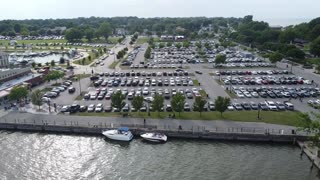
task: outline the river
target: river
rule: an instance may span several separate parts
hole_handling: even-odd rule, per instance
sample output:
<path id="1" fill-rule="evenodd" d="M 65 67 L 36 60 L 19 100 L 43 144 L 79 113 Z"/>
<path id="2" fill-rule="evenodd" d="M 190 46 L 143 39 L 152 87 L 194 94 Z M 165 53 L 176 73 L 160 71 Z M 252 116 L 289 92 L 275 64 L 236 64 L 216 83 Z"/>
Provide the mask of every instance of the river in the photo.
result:
<path id="1" fill-rule="evenodd" d="M 253 180 L 257 179 L 262 180 L 276 179 L 283 180 L 308 180 L 319 179 L 316 168 L 310 171 L 311 163 L 305 155 L 300 158 L 300 150 L 296 146 L 273 144 L 205 141 L 183 140 L 171 139 L 165 144 L 152 144 L 144 142 L 140 139 L 135 139 L 129 144 L 110 141 L 102 137 L 45 134 L 12 132 L 2 131 L 0 134 L 0 180 L 23 179 L 104 179 L 141 180 L 146 179 L 165 180 L 189 180 L 200 179 L 209 180 L 213 179 L 218 180 L 239 180 L 237 179 Z"/>

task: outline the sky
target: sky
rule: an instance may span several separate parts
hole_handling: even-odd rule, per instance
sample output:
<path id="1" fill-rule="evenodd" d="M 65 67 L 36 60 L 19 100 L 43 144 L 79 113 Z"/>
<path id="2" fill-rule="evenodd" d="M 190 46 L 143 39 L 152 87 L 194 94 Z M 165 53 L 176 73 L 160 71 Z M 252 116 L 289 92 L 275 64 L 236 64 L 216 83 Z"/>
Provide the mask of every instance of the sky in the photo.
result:
<path id="1" fill-rule="evenodd" d="M 216 17 L 242 17 L 249 14 L 254 16 L 254 20 L 263 20 L 272 25 L 285 25 L 294 24 L 307 21 L 320 16 L 320 0 L 2 0 L 0 7 L 0 20 L 9 19 L 48 19 L 86 17 L 94 16 L 101 17 L 127 16 L 148 17 L 193 17 L 197 16 Z"/>

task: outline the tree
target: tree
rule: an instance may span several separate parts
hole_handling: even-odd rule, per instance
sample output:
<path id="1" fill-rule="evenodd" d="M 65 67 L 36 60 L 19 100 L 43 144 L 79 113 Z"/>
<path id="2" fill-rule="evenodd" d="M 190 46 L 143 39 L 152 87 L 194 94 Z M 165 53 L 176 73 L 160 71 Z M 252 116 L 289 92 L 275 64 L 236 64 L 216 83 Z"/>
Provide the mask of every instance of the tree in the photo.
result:
<path id="1" fill-rule="evenodd" d="M 85 65 L 85 60 L 87 59 L 83 58 L 81 61 L 82 65 Z"/>
<path id="2" fill-rule="evenodd" d="M 180 49 L 182 45 L 180 44 L 182 43 L 177 43 L 175 44 L 176 48 Z"/>
<path id="3" fill-rule="evenodd" d="M 220 112 L 221 113 L 221 117 L 222 117 L 222 113 L 226 111 L 228 106 L 230 103 L 230 99 L 231 98 L 225 97 L 218 96 L 216 100 L 215 101 L 215 106 L 216 110 Z"/>
<path id="4" fill-rule="evenodd" d="M 165 45 L 162 41 L 159 45 L 160 50 L 161 49 L 165 47 Z"/>
<path id="5" fill-rule="evenodd" d="M 19 101 L 23 98 L 27 97 L 28 93 L 28 91 L 26 87 L 22 86 L 16 86 L 15 88 L 14 86 L 10 92 L 9 96 L 8 96 L 10 100 L 15 100 Z"/>
<path id="6" fill-rule="evenodd" d="M 39 66 L 37 67 L 42 67 L 42 64 L 40 63 L 36 64 Z"/>
<path id="7" fill-rule="evenodd" d="M 310 46 L 310 53 L 316 56 L 317 57 L 319 57 L 320 55 L 320 36 L 312 42 Z"/>
<path id="8" fill-rule="evenodd" d="M 50 64 L 51 64 L 52 67 L 56 66 L 55 65 L 55 61 L 53 59 Z"/>
<path id="9" fill-rule="evenodd" d="M 63 57 L 61 57 L 59 61 L 60 64 L 64 64 L 65 62 L 65 58 Z"/>
<path id="10" fill-rule="evenodd" d="M 173 46 L 172 45 L 172 42 L 167 42 L 166 46 L 169 47 Z"/>
<path id="11" fill-rule="evenodd" d="M 305 53 L 301 50 L 297 48 L 292 48 L 290 49 L 286 52 L 286 56 L 297 59 L 304 59 L 305 57 Z"/>
<path id="12" fill-rule="evenodd" d="M 190 42 L 188 41 L 184 41 L 183 43 L 183 47 L 188 48 L 190 46 Z"/>
<path id="13" fill-rule="evenodd" d="M 46 81 L 56 80 L 56 81 L 64 76 L 64 73 L 60 71 L 53 71 L 49 72 L 44 78 Z"/>
<path id="14" fill-rule="evenodd" d="M 201 114 L 204 110 L 204 108 L 207 102 L 202 96 L 199 96 L 195 98 L 195 103 L 194 101 L 193 108 L 194 110 L 199 112 L 201 117 Z"/>
<path id="15" fill-rule="evenodd" d="M 180 115 L 180 114 L 184 109 L 184 105 L 186 101 L 185 100 L 185 96 L 179 92 L 174 96 L 172 97 L 171 104 L 172 108 L 174 111 L 179 113 L 179 117 Z"/>
<path id="16" fill-rule="evenodd" d="M 109 36 L 112 32 L 112 30 L 110 24 L 107 22 L 105 22 L 101 24 L 98 30 L 99 34 L 105 38 L 105 40 L 107 40 Z"/>
<path id="17" fill-rule="evenodd" d="M 140 114 L 140 109 L 142 108 L 143 104 L 143 100 L 144 100 L 142 96 L 134 96 L 133 101 L 132 99 L 132 104 L 133 108 L 135 108 Z"/>
<path id="18" fill-rule="evenodd" d="M 41 90 L 38 89 L 38 90 L 33 91 L 31 95 L 31 102 L 35 105 L 39 106 L 39 111 L 40 109 L 40 108 L 43 103 L 42 99 L 43 93 L 42 94 Z"/>
<path id="19" fill-rule="evenodd" d="M 121 91 L 117 91 L 116 93 L 112 95 L 111 100 L 111 106 L 118 109 L 120 111 L 125 105 L 125 101 L 124 103 L 125 97 L 122 93 Z"/>
<path id="20" fill-rule="evenodd" d="M 222 54 L 218 54 L 215 58 L 215 64 L 224 64 L 226 60 L 226 56 Z"/>
<path id="21" fill-rule="evenodd" d="M 88 41 L 91 42 L 94 37 L 94 30 L 91 28 L 89 28 L 85 30 L 85 36 Z"/>
<path id="22" fill-rule="evenodd" d="M 89 54 L 88 58 L 90 62 L 91 60 L 91 56 Z"/>
<path id="23" fill-rule="evenodd" d="M 48 62 L 46 62 L 45 65 L 48 66 L 51 64 Z"/>
<path id="24" fill-rule="evenodd" d="M 151 49 L 152 48 L 148 47 L 144 55 L 144 56 L 146 59 L 150 59 L 151 55 Z"/>
<path id="25" fill-rule="evenodd" d="M 69 41 L 69 42 L 73 42 L 74 41 L 79 40 L 81 39 L 83 35 L 81 31 L 77 28 L 70 28 L 72 29 L 68 29 L 65 33 L 65 39 Z"/>
<path id="26" fill-rule="evenodd" d="M 281 53 L 277 52 L 273 53 L 269 55 L 269 60 L 273 63 L 275 63 L 282 60 L 283 59 L 283 55 Z"/>
<path id="27" fill-rule="evenodd" d="M 197 42 L 196 41 L 195 46 L 197 46 L 197 48 L 201 49 L 202 47 L 202 46 L 201 42 Z"/>
<path id="28" fill-rule="evenodd" d="M 153 110 L 158 111 L 158 117 L 160 114 L 160 112 L 164 106 L 164 100 L 163 96 L 162 96 L 158 94 L 156 94 L 153 101 L 152 102 L 151 106 Z"/>
<path id="29" fill-rule="evenodd" d="M 33 63 L 31 64 L 34 69 L 36 65 L 36 63 L 35 62 L 31 62 Z"/>

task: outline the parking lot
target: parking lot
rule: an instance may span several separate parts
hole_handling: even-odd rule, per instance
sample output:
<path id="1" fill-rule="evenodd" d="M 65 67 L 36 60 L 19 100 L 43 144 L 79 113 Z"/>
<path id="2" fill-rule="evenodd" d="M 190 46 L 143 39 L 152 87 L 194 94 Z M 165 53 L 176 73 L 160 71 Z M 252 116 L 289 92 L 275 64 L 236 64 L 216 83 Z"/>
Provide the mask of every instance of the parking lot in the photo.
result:
<path id="1" fill-rule="evenodd" d="M 304 112 L 308 112 L 315 111 L 314 106 L 308 105 L 308 101 L 313 104 L 317 102 L 320 91 L 313 79 L 309 79 L 293 74 L 286 69 L 280 69 L 258 57 L 250 53 L 243 52 L 236 48 L 228 48 L 224 49 L 220 47 L 212 50 L 204 50 L 208 58 L 206 62 L 202 61 L 196 54 L 195 42 L 188 48 L 176 48 L 175 46 L 152 50 L 152 58 L 146 63 L 143 56 L 147 45 L 145 44 L 140 47 L 133 50 L 129 57 L 132 64 L 129 69 L 118 69 L 113 70 L 109 69 L 105 66 L 97 67 L 92 67 L 95 73 L 94 77 L 82 79 L 80 83 L 72 83 L 77 92 L 70 94 L 66 92 L 61 92 L 59 97 L 52 101 L 59 102 L 59 106 L 77 104 L 86 106 L 102 104 L 102 108 L 97 108 L 108 111 L 119 111 L 111 108 L 111 97 L 114 92 L 121 91 L 126 97 L 126 105 L 124 111 L 132 110 L 131 101 L 133 96 L 143 96 L 145 106 L 140 110 L 145 112 L 155 94 L 159 94 L 163 96 L 165 100 L 165 104 L 164 111 L 170 111 L 169 105 L 173 95 L 180 91 L 186 98 L 187 104 L 185 110 L 191 112 L 195 97 L 200 95 L 200 91 L 204 90 L 207 96 L 207 101 L 206 110 L 214 110 L 213 102 L 217 96 L 229 96 L 228 93 L 233 94 L 228 111 L 241 110 L 271 110 L 276 111 L 291 110 L 295 109 Z M 214 63 L 214 58 L 218 53 L 226 55 L 227 59 L 225 64 L 221 66 Z M 86 92 L 86 95 L 79 98 L 80 88 L 81 83 L 81 92 Z M 113 58 L 109 58 L 105 61 L 111 61 Z M 105 62 L 105 64 L 110 64 L 110 62 Z M 215 44 L 211 42 L 212 47 Z"/>

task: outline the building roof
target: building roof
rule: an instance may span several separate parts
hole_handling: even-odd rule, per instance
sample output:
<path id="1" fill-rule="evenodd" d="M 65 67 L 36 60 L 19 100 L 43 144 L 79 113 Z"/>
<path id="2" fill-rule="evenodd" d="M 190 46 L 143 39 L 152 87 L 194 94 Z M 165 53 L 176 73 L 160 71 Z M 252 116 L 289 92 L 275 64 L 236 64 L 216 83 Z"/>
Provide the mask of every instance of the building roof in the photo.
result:
<path id="1" fill-rule="evenodd" d="M 42 74 L 35 74 L 29 73 L 28 75 L 21 77 L 20 77 L 16 79 L 5 82 L 0 85 L 0 91 L 6 90 L 15 86 L 22 84 L 27 81 L 37 77 L 42 76 Z"/>

